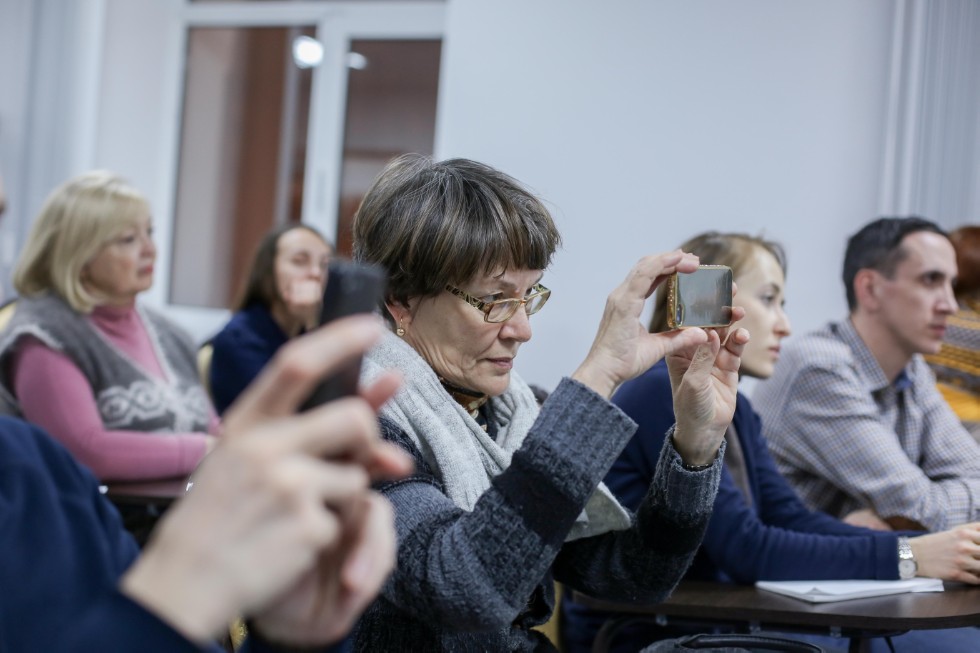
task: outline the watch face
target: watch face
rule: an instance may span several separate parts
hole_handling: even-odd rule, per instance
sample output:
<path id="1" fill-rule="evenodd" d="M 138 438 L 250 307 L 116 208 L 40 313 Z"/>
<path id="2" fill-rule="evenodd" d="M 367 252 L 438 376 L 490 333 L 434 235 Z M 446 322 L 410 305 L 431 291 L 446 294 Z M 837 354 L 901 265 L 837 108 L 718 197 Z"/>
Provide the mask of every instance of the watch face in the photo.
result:
<path id="1" fill-rule="evenodd" d="M 901 580 L 910 579 L 915 577 L 917 570 L 917 564 L 912 560 L 903 559 L 899 561 L 899 573 Z"/>

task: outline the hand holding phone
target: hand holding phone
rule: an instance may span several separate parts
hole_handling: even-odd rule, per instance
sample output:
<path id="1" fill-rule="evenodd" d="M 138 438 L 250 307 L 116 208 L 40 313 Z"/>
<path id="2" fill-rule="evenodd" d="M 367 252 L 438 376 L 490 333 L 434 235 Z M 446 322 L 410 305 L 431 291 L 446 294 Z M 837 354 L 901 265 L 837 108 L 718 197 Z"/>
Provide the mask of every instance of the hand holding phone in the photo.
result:
<path id="1" fill-rule="evenodd" d="M 726 327 L 732 323 L 733 275 L 730 267 L 717 265 L 703 265 L 691 273 L 676 273 L 667 279 L 667 323 L 671 329 L 695 327 Z"/>
<path id="2" fill-rule="evenodd" d="M 359 313 L 370 313 L 377 309 L 384 296 L 386 285 L 386 272 L 378 266 L 336 259 L 330 263 L 322 300 L 319 324 L 323 325 L 335 319 Z M 361 362 L 359 358 L 342 368 L 339 372 L 323 380 L 299 409 L 307 410 L 332 400 L 357 393 Z"/>

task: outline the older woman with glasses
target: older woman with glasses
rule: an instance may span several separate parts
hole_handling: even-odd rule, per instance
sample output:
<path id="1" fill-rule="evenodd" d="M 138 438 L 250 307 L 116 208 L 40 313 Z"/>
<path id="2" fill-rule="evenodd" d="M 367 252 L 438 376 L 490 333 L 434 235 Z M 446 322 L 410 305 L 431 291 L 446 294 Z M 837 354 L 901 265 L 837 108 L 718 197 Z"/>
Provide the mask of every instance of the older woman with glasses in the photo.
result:
<path id="1" fill-rule="evenodd" d="M 393 331 L 365 359 L 364 376 L 368 381 L 395 367 L 406 377 L 404 387 L 382 411 L 382 433 L 414 455 L 416 474 L 380 488 L 395 507 L 399 545 L 397 569 L 356 630 L 356 651 L 429 650 L 554 651 L 542 634 L 531 629 L 549 619 L 554 605 L 553 579 L 596 596 L 656 601 L 665 597 L 689 565 L 707 523 L 722 467 L 719 449 L 733 412 L 740 355 L 749 335 L 740 328 L 730 335 L 697 329 L 649 335 L 638 321 L 645 300 L 668 274 L 695 270 L 697 258 L 679 251 L 643 258 L 609 297 L 592 349 L 570 377 L 563 379 L 540 409 L 527 384 L 512 370 L 521 346 L 531 338 L 530 316 L 543 308 L 551 295 L 541 279 L 561 238 L 545 206 L 511 177 L 487 166 L 463 158 L 436 163 L 414 154 L 392 162 L 377 178 L 353 221 L 355 258 L 384 266 L 390 277 L 383 312 Z M 645 499 L 635 514 L 625 510 L 599 482 L 637 426 L 608 400 L 615 388 L 665 357 L 672 370 L 677 420 Z"/>

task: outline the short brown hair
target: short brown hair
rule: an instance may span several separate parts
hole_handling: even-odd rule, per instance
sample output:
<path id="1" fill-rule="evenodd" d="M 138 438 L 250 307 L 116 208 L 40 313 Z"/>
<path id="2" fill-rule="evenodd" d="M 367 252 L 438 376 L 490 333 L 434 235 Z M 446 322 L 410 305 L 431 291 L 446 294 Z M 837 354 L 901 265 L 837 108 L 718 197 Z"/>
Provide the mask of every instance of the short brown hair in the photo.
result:
<path id="1" fill-rule="evenodd" d="M 955 248 L 958 271 L 958 276 L 954 288 L 957 299 L 961 301 L 967 298 L 980 298 L 980 226 L 967 225 L 957 228 L 949 234 L 949 238 Z"/>
<path id="2" fill-rule="evenodd" d="M 333 245 L 319 231 L 308 225 L 300 223 L 285 223 L 270 230 L 263 238 L 256 249 L 246 282 L 234 306 L 234 310 L 240 311 L 256 304 L 270 309 L 280 298 L 275 276 L 275 262 L 280 238 L 285 234 L 296 229 L 304 229 L 322 240 L 333 251 Z"/>
<path id="3" fill-rule="evenodd" d="M 29 297 L 53 291 L 77 311 L 88 314 L 101 301 L 86 289 L 81 280 L 82 269 L 108 243 L 121 232 L 133 224 L 144 214 L 149 214 L 149 207 L 143 196 L 125 180 L 108 171 L 92 171 L 71 179 L 55 189 L 47 199 L 34 223 L 14 273 L 14 285 L 19 294 Z"/>
<path id="4" fill-rule="evenodd" d="M 702 265 L 725 265 L 731 268 L 735 277 L 743 273 L 747 264 L 754 252 L 760 249 L 769 253 L 775 258 L 785 274 L 787 266 L 785 252 L 779 243 L 740 233 L 726 233 L 710 231 L 695 236 L 681 245 L 680 249 L 698 256 Z M 654 313 L 649 327 L 651 334 L 668 330 L 667 319 L 667 301 L 666 292 L 662 287 L 657 294 Z"/>
<path id="5" fill-rule="evenodd" d="M 853 313 L 858 307 L 857 295 L 854 286 L 857 274 L 863 269 L 871 269 L 877 271 L 887 278 L 892 278 L 898 266 L 908 256 L 908 250 L 903 245 L 904 238 L 917 232 L 932 232 L 948 238 L 948 234 L 935 223 L 917 216 L 905 217 L 881 217 L 867 224 L 848 239 L 845 252 L 842 279 L 844 283 L 849 310 Z"/>
<path id="6" fill-rule="evenodd" d="M 513 178 L 489 166 L 467 159 L 454 159 L 438 162 L 420 155 L 404 155 L 394 160 L 381 172 L 364 198 L 353 220 L 354 259 L 381 265 L 389 275 L 386 301 L 404 304 L 411 298 L 436 295 L 448 284 L 462 285 L 480 273 L 488 274 L 501 269 L 546 269 L 561 240 L 551 215 L 541 201 Z"/>

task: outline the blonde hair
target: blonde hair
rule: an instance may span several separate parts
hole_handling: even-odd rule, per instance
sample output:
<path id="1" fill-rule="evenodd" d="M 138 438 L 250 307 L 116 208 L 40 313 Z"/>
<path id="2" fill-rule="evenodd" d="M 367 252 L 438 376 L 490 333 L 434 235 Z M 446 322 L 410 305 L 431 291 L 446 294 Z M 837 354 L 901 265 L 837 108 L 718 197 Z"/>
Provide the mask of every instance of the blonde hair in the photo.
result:
<path id="1" fill-rule="evenodd" d="M 35 221 L 14 273 L 14 286 L 20 295 L 28 297 L 53 292 L 60 296 L 75 310 L 87 314 L 101 301 L 85 288 L 81 278 L 83 269 L 111 240 L 149 211 L 148 204 L 142 195 L 124 179 L 108 171 L 91 171 L 71 179 L 55 189 L 47 199 Z"/>

